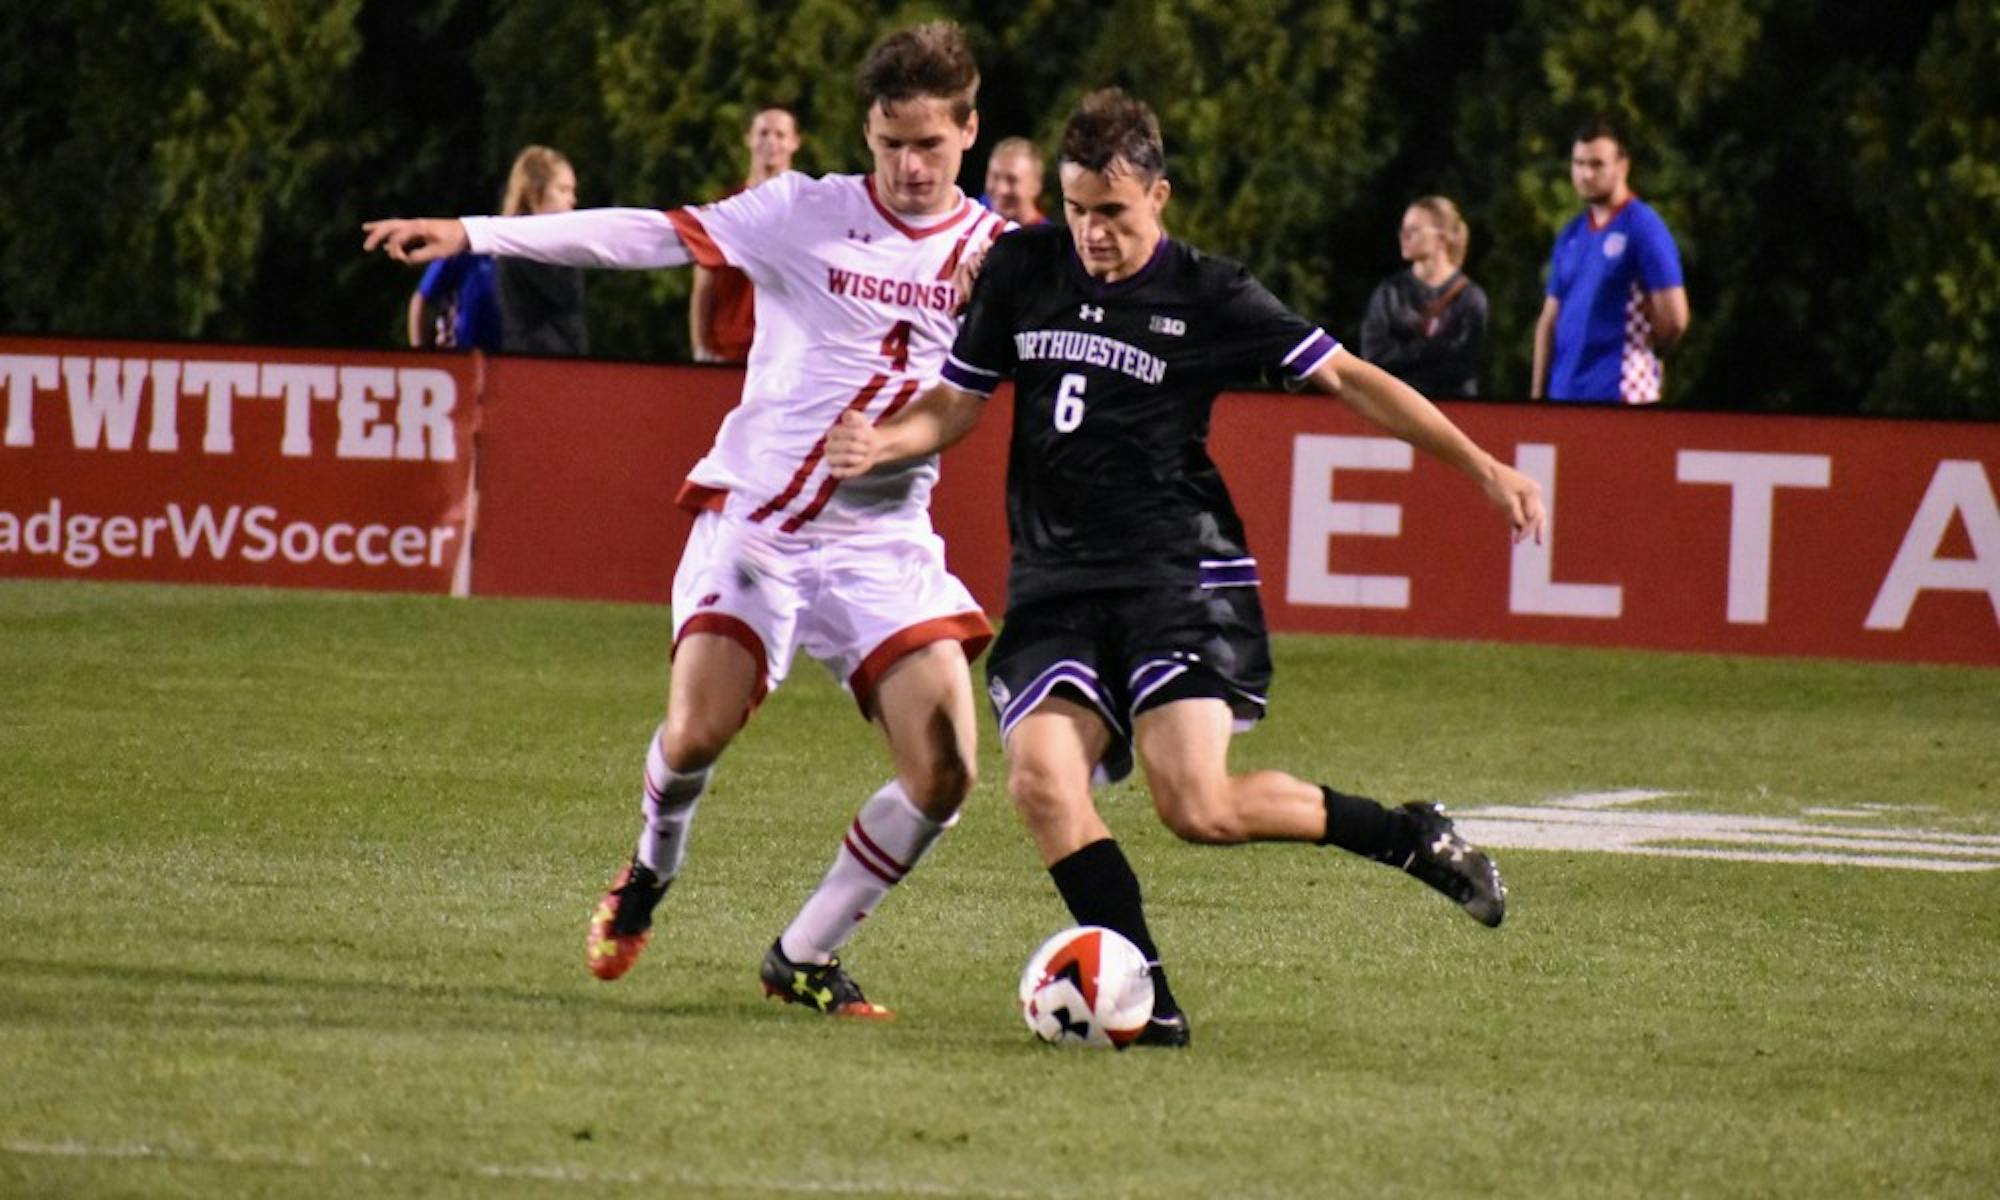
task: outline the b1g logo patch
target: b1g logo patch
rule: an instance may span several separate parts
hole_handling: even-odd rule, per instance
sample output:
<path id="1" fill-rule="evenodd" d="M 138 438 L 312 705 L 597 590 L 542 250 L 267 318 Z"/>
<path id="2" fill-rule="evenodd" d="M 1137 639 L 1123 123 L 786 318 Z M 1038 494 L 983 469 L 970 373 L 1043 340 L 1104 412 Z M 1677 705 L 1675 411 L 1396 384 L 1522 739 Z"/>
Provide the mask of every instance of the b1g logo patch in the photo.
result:
<path id="1" fill-rule="evenodd" d="M 1150 318 L 1149 327 L 1150 332 L 1177 337 L 1184 336 L 1186 332 L 1186 326 L 1183 320 L 1176 318 L 1155 315 Z"/>

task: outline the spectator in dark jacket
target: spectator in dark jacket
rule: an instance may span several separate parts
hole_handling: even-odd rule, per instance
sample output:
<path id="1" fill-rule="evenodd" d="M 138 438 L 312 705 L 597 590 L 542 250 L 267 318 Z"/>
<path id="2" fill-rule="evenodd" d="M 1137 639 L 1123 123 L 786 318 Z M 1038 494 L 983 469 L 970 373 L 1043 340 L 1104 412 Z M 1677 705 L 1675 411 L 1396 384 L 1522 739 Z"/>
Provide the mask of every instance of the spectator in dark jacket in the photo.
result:
<path id="1" fill-rule="evenodd" d="M 508 353 L 579 356 L 589 352 L 584 310 L 584 271 L 579 269 L 504 257 L 497 259 L 497 281 L 503 327 L 502 349 Z M 511 170 L 502 209 L 503 215 L 561 213 L 575 210 L 577 183 L 573 167 L 561 153 L 547 147 L 532 144 L 519 153 Z"/>
<path id="2" fill-rule="evenodd" d="M 1468 242 L 1467 226 L 1453 201 L 1441 196 L 1423 196 L 1411 203 L 1403 216 L 1399 236 L 1401 256 L 1411 265 L 1380 283 L 1369 299 L 1360 334 L 1360 356 L 1397 376 L 1428 397 L 1476 396 L 1484 361 L 1489 306 L 1485 294 L 1462 270 Z"/>

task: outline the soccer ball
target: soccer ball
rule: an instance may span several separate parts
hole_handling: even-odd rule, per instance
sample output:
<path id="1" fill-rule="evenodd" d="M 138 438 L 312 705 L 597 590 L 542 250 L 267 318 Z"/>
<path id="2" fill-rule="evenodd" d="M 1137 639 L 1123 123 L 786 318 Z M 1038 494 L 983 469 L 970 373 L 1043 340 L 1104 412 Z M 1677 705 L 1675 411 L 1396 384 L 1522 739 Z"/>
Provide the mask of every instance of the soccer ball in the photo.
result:
<path id="1" fill-rule="evenodd" d="M 1044 942 L 1027 963 L 1019 985 L 1019 999 L 1024 1020 L 1037 1037 L 1046 1042 L 1124 1048 L 1144 1030 L 1151 1016 L 1155 991 L 1144 954 L 1128 939 L 1111 929 L 1095 926 L 1079 926 L 1062 931 Z"/>

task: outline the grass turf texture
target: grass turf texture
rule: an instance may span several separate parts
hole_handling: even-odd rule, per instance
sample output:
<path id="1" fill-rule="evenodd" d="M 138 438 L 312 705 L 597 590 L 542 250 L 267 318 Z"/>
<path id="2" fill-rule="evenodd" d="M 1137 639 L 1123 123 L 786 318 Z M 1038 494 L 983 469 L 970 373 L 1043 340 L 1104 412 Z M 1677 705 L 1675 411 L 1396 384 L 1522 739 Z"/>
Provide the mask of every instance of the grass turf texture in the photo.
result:
<path id="1" fill-rule="evenodd" d="M 1195 848 L 1175 843 L 1130 786 L 1101 797 L 1138 870 L 1196 1037 L 1191 1052 L 1094 1053 L 1033 1044 L 1012 1008 L 1020 963 L 1066 916 L 1006 802 L 988 724 L 980 785 L 960 825 L 849 947 L 856 976 L 902 1017 L 887 1027 L 832 1022 L 761 1000 L 754 975 L 761 953 L 820 874 L 855 806 L 886 774 L 881 749 L 822 671 L 804 660 L 725 759 L 652 948 L 623 982 L 597 983 L 581 962 L 586 916 L 635 833 L 639 755 L 658 713 L 666 614 L 638 607 L 0 581 L 0 1194 L 41 1196 L 452 1195 L 892 1196 L 1987 1195 L 2000 1174 L 2000 876 L 1503 851 L 1515 903 L 1505 928 L 1489 933 L 1410 879 L 1337 853 L 1301 847 Z M 1765 815 L 1862 802 L 1931 806 L 1905 822 L 1957 833 L 2000 833 L 2000 672 L 1368 640 L 1280 638 L 1274 718 L 1236 745 L 1237 766 L 1276 765 L 1390 800 L 1528 804 L 1578 789 L 1641 787 L 1684 791 L 1673 806 Z"/>

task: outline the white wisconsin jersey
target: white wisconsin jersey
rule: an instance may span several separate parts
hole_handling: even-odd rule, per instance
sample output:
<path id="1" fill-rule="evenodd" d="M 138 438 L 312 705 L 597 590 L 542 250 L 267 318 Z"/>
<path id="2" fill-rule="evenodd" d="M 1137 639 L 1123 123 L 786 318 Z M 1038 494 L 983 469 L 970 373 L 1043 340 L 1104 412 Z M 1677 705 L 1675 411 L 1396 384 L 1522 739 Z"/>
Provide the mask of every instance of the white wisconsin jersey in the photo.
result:
<path id="1" fill-rule="evenodd" d="M 755 330 L 741 403 L 725 417 L 711 449 L 689 474 L 693 499 L 714 503 L 717 492 L 728 492 L 727 509 L 786 531 L 836 532 L 909 520 L 928 524 L 927 503 L 937 472 L 935 456 L 842 482 L 833 479 L 822 462 L 826 435 L 845 410 L 857 409 L 879 423 L 936 381 L 956 332 L 960 297 L 951 280 L 968 250 L 982 250 L 1005 229 L 1004 219 L 961 195 L 956 208 L 919 228 L 878 202 L 870 175 L 829 175 L 816 179 L 790 172 L 724 200 L 667 214 L 684 247 L 704 266 L 734 265 L 755 284 Z"/>

